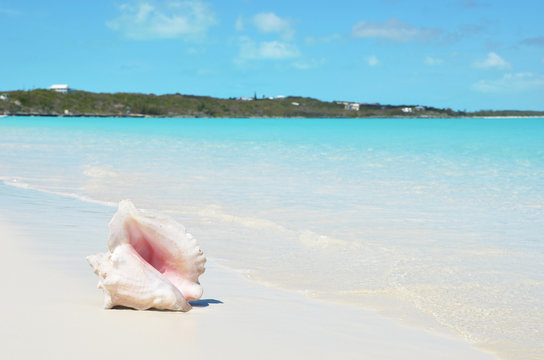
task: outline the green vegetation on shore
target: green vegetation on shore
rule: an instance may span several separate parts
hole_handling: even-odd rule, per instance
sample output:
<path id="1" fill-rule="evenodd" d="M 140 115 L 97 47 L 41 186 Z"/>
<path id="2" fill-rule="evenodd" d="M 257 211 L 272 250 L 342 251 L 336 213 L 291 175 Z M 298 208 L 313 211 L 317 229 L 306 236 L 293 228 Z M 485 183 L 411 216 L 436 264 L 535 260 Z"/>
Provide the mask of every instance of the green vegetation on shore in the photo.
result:
<path id="1" fill-rule="evenodd" d="M 283 98 L 265 99 L 256 98 L 243 100 L 235 99 L 223 99 L 204 96 L 183 95 L 179 94 L 160 95 L 131 93 L 95 93 L 83 91 L 75 91 L 65 94 L 50 90 L 39 89 L 28 91 L 12 91 L 0 92 L 4 96 L 0 100 L 0 114 L 42 116 L 82 116 L 139 117 L 143 116 L 158 117 L 299 117 L 322 118 L 367 117 L 451 117 L 474 116 L 544 116 L 544 111 L 483 111 L 473 112 L 455 111 L 451 109 L 440 109 L 431 107 L 419 108 L 415 106 L 401 105 L 360 104 L 359 110 L 346 110 L 343 102 L 326 102 L 311 98 L 291 96 Z"/>

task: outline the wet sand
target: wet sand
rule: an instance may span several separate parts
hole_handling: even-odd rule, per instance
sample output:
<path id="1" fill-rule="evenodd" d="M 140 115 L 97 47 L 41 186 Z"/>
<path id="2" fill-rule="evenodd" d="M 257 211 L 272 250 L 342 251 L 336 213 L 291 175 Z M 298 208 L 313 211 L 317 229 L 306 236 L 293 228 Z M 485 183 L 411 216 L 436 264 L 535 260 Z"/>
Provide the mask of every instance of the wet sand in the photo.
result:
<path id="1" fill-rule="evenodd" d="M 86 239 L 94 227 L 100 235 L 107 225 L 101 223 L 103 216 L 91 216 L 80 228 L 53 221 L 70 216 L 75 200 L 54 200 L 68 203 L 57 208 L 50 221 L 45 218 L 48 204 L 38 204 L 23 198 L 24 208 L 15 218 L 5 206 L 0 212 L 0 232 L 5 256 L 1 264 L 4 281 L 1 312 L 2 319 L 0 357 L 14 359 L 81 359 L 112 358 L 148 359 L 158 357 L 189 357 L 199 359 L 299 359 L 303 358 L 386 359 L 496 359 L 493 355 L 475 349 L 463 341 L 398 324 L 375 313 L 348 306 L 314 300 L 302 294 L 264 286 L 249 280 L 243 274 L 224 267 L 219 259 L 208 259 L 206 273 L 200 278 L 205 291 L 202 299 L 193 303 L 193 309 L 187 313 L 156 311 L 137 311 L 125 309 L 103 310 L 102 295 L 96 287 L 97 279 L 80 254 L 88 248 Z M 54 243 L 67 235 L 73 239 Z M 82 231 L 79 239 L 74 236 Z M 105 250 L 105 237 L 102 241 Z"/>

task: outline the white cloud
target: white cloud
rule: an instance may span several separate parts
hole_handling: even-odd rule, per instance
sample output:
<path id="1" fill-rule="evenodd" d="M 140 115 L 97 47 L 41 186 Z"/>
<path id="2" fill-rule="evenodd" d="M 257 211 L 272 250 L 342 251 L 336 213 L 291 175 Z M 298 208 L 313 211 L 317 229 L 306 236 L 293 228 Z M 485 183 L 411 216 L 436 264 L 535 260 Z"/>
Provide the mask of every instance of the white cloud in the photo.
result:
<path id="1" fill-rule="evenodd" d="M 258 32 L 271 35 L 272 40 L 264 41 L 255 41 L 252 37 L 246 36 L 242 36 L 238 38 L 239 52 L 235 62 L 239 64 L 243 64 L 250 60 L 280 60 L 296 58 L 300 56 L 300 52 L 293 40 L 295 32 L 290 19 L 282 18 L 271 12 L 261 12 L 247 19 L 247 23 L 244 19 L 239 18 L 235 25 L 237 30 L 241 31 L 245 30 L 247 24 L 253 25 Z M 296 67 L 302 68 L 310 64 L 297 63 Z"/>
<path id="2" fill-rule="evenodd" d="M 366 60 L 368 65 L 372 67 L 379 65 L 380 63 L 379 59 L 376 56 L 372 55 L 366 58 Z"/>
<path id="3" fill-rule="evenodd" d="M 432 66 L 436 65 L 440 65 L 440 64 L 444 63 L 444 60 L 440 58 L 435 57 L 427 56 L 424 61 L 425 64 L 428 65 Z"/>
<path id="4" fill-rule="evenodd" d="M 253 15 L 252 22 L 259 31 L 263 33 L 277 33 L 281 35 L 284 39 L 290 39 L 294 37 L 295 31 L 292 25 L 290 20 L 282 18 L 271 12 L 263 12 Z"/>
<path id="5" fill-rule="evenodd" d="M 400 21 L 394 18 L 382 23 L 378 22 L 370 22 L 362 21 L 353 26 L 352 31 L 352 36 L 360 38 L 379 38 L 398 42 L 421 41 L 426 41 L 436 37 L 441 33 L 441 30 L 428 28 L 418 28 L 412 25 Z"/>
<path id="6" fill-rule="evenodd" d="M 125 37 L 137 40 L 170 39 L 178 38 L 189 39 L 196 39 L 204 36 L 209 27 L 213 26 L 216 22 L 213 12 L 208 4 L 199 0 L 169 1 L 163 1 L 151 0 L 145 1 L 133 0 L 119 6 L 120 16 L 106 23 L 108 27 L 123 34 Z"/>
<path id="7" fill-rule="evenodd" d="M 511 64 L 502 58 L 497 54 L 493 52 L 490 52 L 487 57 L 486 59 L 480 60 L 475 62 L 474 65 L 476 67 L 486 69 L 507 69 L 511 68 Z"/>
<path id="8" fill-rule="evenodd" d="M 258 43 L 247 37 L 240 37 L 239 42 L 240 47 L 239 58 L 241 60 L 250 60 L 271 59 L 280 60 L 298 57 L 300 53 L 296 45 L 287 42 L 279 41 L 266 41 Z"/>
<path id="9" fill-rule="evenodd" d="M 263 42 L 260 44 L 259 53 L 262 58 L 279 59 L 297 57 L 299 54 L 298 50 L 295 45 L 283 42 L 277 41 L 272 41 L 270 42 Z"/>
<path id="10" fill-rule="evenodd" d="M 473 84 L 472 88 L 477 91 L 485 93 L 518 93 L 537 89 L 544 88 L 544 75 L 532 73 L 507 73 L 502 78 L 494 80 L 481 80 L 474 84 Z"/>

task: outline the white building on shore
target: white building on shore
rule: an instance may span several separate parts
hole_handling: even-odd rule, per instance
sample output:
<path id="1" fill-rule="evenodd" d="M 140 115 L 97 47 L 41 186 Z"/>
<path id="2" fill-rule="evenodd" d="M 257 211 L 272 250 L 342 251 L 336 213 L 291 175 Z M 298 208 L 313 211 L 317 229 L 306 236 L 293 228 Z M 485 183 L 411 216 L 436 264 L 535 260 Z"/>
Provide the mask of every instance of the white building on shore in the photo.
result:
<path id="1" fill-rule="evenodd" d="M 344 102 L 343 105 L 345 110 L 354 111 L 359 111 L 360 109 L 360 104 L 358 103 L 350 103 Z"/>
<path id="2" fill-rule="evenodd" d="M 66 84 L 54 84 L 49 87 L 49 90 L 55 91 L 55 92 L 67 94 L 65 93 L 71 93 L 73 90 Z"/>

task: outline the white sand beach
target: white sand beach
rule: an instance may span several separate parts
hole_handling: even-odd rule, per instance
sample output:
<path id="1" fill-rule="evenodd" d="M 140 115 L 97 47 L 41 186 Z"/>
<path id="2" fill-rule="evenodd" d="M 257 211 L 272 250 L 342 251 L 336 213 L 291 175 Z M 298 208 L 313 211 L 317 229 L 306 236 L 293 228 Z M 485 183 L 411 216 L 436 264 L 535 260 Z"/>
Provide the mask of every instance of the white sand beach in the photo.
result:
<path id="1" fill-rule="evenodd" d="M 526 119 L 420 119 L 416 120 L 296 119 L 283 120 L 205 119 L 7 118 L 0 125 L 0 215 L 5 254 L 0 357 L 6 359 L 123 357 L 144 358 L 167 355 L 189 354 L 197 358 L 282 358 L 459 359 L 499 358 L 522 360 L 542 359 L 544 263 L 541 180 L 544 175 L 541 140 L 544 129 L 542 121 Z M 131 199 L 137 207 L 165 214 L 186 226 L 208 258 L 207 270 L 201 278 L 204 298 L 188 313 L 102 309 L 103 296 L 85 256 L 105 251 L 109 222 L 122 199 Z"/>
<path id="2" fill-rule="evenodd" d="M 495 359 L 493 355 L 476 350 L 462 341 L 430 333 L 424 330 L 402 326 L 377 314 L 352 307 L 316 301 L 301 294 L 268 287 L 249 281 L 241 274 L 222 266 L 218 260 L 209 258 L 206 273 L 200 278 L 206 292 L 189 313 L 153 311 L 137 311 L 122 309 L 106 310 L 102 309 L 102 294 L 96 287 L 96 279 L 90 268 L 84 274 L 57 263 L 75 261 L 79 266 L 87 266 L 84 259 L 69 259 L 74 249 L 66 249 L 63 255 L 31 250 L 36 243 L 30 236 L 43 236 L 42 242 L 64 229 L 60 226 L 52 226 L 48 229 L 24 228 L 23 218 L 19 217 L 16 224 L 9 224 L 4 216 L 0 221 L 0 231 L 6 256 L 1 264 L 4 281 L 1 312 L 2 319 L 0 357 L 6 359 L 92 359 L 102 358 L 147 359 L 158 357 L 178 357 L 198 359 L 307 359 Z M 105 224 L 84 224 L 84 228 L 102 228 Z M 73 241 L 70 246 L 77 247 L 81 242 Z"/>

